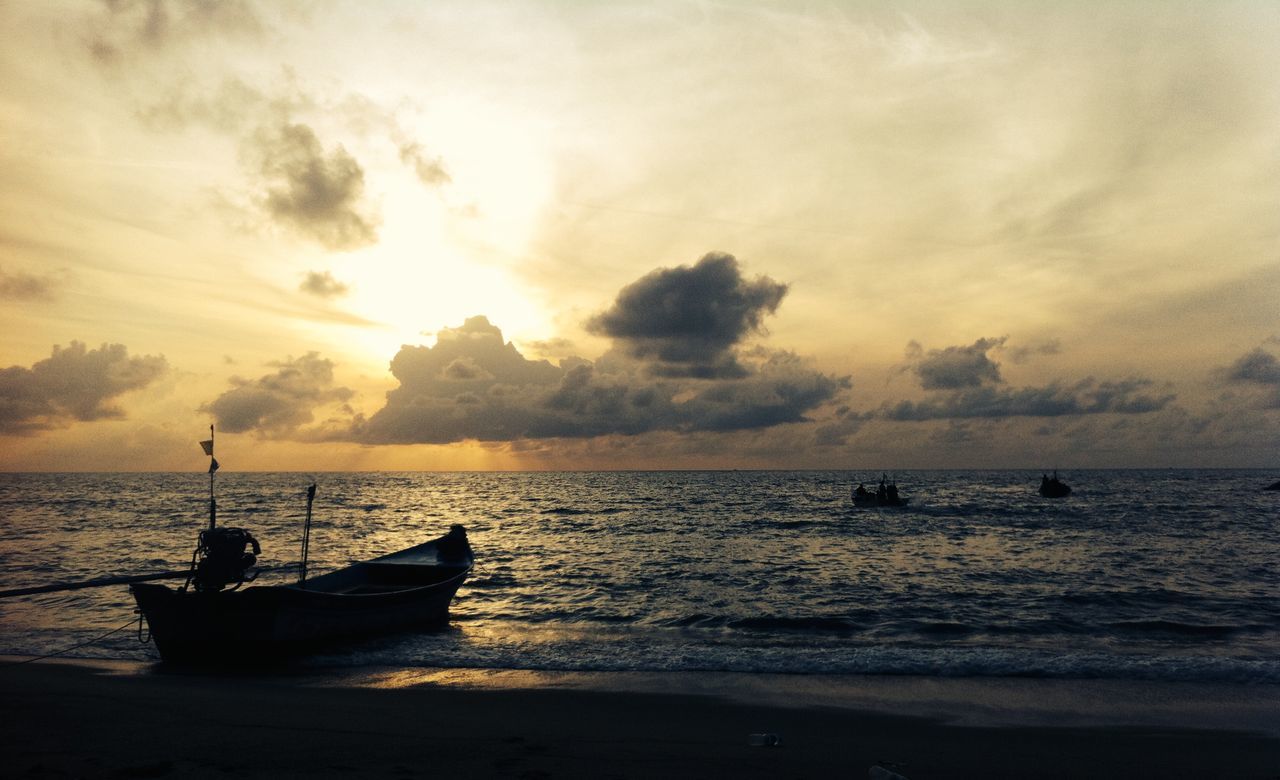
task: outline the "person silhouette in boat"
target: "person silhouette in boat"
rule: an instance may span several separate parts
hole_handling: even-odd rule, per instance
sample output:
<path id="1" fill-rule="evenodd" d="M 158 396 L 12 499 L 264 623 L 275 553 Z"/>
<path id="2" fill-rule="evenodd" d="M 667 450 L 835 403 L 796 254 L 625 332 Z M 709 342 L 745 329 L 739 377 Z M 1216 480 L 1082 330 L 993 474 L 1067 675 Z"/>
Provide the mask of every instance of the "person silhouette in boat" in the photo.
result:
<path id="1" fill-rule="evenodd" d="M 890 505 L 897 505 L 899 502 L 899 496 L 898 489 L 895 482 L 889 485 L 886 489 L 887 500 Z"/>
<path id="2" fill-rule="evenodd" d="M 885 503 L 888 493 L 886 485 L 886 476 L 882 475 L 881 479 L 877 487 L 876 494 L 877 502 L 881 504 Z"/>
<path id="3" fill-rule="evenodd" d="M 869 491 L 865 488 L 864 483 L 860 482 L 854 492 L 855 501 L 865 499 L 870 495 Z"/>

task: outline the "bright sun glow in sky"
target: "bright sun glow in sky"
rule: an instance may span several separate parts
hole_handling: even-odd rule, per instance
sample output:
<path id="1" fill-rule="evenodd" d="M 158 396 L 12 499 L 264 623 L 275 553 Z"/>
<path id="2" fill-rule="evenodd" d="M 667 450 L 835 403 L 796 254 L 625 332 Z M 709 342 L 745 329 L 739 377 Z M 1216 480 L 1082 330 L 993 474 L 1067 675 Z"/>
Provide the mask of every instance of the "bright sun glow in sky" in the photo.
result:
<path id="1" fill-rule="evenodd" d="M 1280 6 L 1270 1 L 1070 4 L 829 2 L 441 2 L 335 6 L 298 2 L 187 3 L 165 0 L 64 0 L 0 5 L 7 43 L 0 57 L 0 469 L 199 469 L 192 443 L 213 421 L 236 469 L 777 468 L 1272 466 L 1280 445 L 1280 146 Z"/>

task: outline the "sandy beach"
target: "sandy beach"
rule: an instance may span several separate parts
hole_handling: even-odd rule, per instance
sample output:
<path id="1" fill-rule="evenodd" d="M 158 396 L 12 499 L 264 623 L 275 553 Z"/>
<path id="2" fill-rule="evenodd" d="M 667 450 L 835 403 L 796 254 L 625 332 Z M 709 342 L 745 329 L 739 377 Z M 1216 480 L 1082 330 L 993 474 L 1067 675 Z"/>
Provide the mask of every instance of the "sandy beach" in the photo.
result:
<path id="1" fill-rule="evenodd" d="M 801 676 L 682 673 L 631 675 L 412 669 L 311 670 L 257 675 L 165 671 L 142 664 L 89 661 L 46 661 L 0 669 L 0 688 L 7 725 L 0 734 L 0 774 L 9 777 L 325 777 L 330 776 L 574 778 L 629 777 L 863 778 L 873 765 L 884 764 L 907 778 L 1280 778 L 1280 706 L 1273 686 L 1210 686 L 1079 681 L 870 678 L 819 679 Z M 780 735 L 777 747 L 752 747 L 748 736 L 762 731 Z"/>

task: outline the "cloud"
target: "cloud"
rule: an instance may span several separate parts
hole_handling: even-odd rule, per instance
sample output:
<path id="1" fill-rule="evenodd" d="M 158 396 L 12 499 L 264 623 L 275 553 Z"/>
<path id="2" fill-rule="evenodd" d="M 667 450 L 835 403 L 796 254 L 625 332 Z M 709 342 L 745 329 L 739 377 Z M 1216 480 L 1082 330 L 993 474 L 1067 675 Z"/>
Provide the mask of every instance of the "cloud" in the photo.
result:
<path id="1" fill-rule="evenodd" d="M 131 53 L 141 49 L 155 51 L 164 49 L 176 43 L 204 37 L 219 36 L 231 37 L 242 36 L 256 37 L 263 32 L 262 22 L 249 4 L 241 0 L 226 0 L 190 2 L 182 0 L 104 0 L 102 4 L 107 13 L 95 20 L 87 45 L 94 59 L 104 65 L 115 65 Z"/>
<path id="2" fill-rule="evenodd" d="M 789 288 L 764 276 L 748 281 L 741 276 L 736 258 L 729 254 L 709 253 L 695 265 L 658 269 L 621 290 L 613 306 L 585 323 L 589 332 L 614 338 L 631 357 L 652 361 L 649 369 L 656 375 L 670 377 L 730 378 L 746 376 L 732 349 L 750 333 L 760 330 L 763 315 L 774 313 Z"/>
<path id="3" fill-rule="evenodd" d="M 1275 356 L 1259 347 L 1244 355 L 1237 360 L 1229 370 L 1228 377 L 1231 381 L 1248 382 L 1271 385 L 1280 385 L 1280 361 Z"/>
<path id="4" fill-rule="evenodd" d="M 568 357 L 574 353 L 575 346 L 571 340 L 560 337 L 554 337 L 549 339 L 541 340 L 523 341 L 522 345 L 528 350 L 537 354 L 552 357 Z"/>
<path id="5" fill-rule="evenodd" d="M 376 241 L 376 220 L 362 213 L 360 203 L 364 188 L 364 172 L 355 159 L 340 144 L 326 153 L 314 131 L 306 124 L 283 122 L 277 126 L 260 130 L 248 148 L 258 161 L 266 189 L 263 205 L 270 215 L 302 236 L 315 240 L 330 249 L 343 251 L 360 248 Z"/>
<path id="6" fill-rule="evenodd" d="M 1038 344 L 1028 345 L 1021 345 L 1009 348 L 1007 353 L 1012 361 L 1017 364 L 1025 363 L 1035 356 L 1040 355 L 1055 355 L 1061 353 L 1061 342 L 1057 339 L 1053 339 Z"/>
<path id="7" fill-rule="evenodd" d="M 1237 359 L 1227 371 L 1227 378 L 1229 382 L 1265 388 L 1268 392 L 1265 402 L 1265 408 L 1280 408 L 1280 359 L 1260 346 Z"/>
<path id="8" fill-rule="evenodd" d="M 1006 337 L 997 339 L 983 338 L 968 346 L 953 346 L 940 350 L 931 350 L 924 355 L 919 344 L 912 342 L 908 345 L 908 355 L 915 360 L 912 368 L 919 378 L 922 388 L 926 390 L 951 390 L 980 386 L 987 383 L 998 383 L 1002 381 L 998 365 L 987 356 L 987 352 L 1004 344 Z"/>
<path id="9" fill-rule="evenodd" d="M 22 435 L 68 425 L 72 421 L 88 421 L 125 418 L 125 411 L 109 402 L 121 394 L 146 387 L 169 369 L 163 356 L 128 357 L 126 346 L 119 344 L 104 344 L 98 349 L 88 350 L 82 342 L 72 341 L 66 349 L 54 345 L 51 357 L 36 363 L 29 369 L 19 366 L 0 369 L 0 433 Z"/>
<path id="10" fill-rule="evenodd" d="M 995 418 L 1020 416 L 1039 417 L 1105 413 L 1138 414 L 1160 410 L 1174 400 L 1175 394 L 1165 393 L 1152 395 L 1143 391 L 1154 383 L 1145 379 L 1132 379 L 1115 382 L 1099 382 L 1092 378 L 1087 378 L 1072 385 L 1053 384 L 1043 387 L 1005 389 L 988 386 L 963 388 L 920 402 L 904 401 L 881 410 L 886 419 L 904 421 L 968 418 Z"/>
<path id="11" fill-rule="evenodd" d="M 299 290 L 322 298 L 331 298 L 346 295 L 350 289 L 348 285 L 339 281 L 328 271 L 322 273 L 313 271 L 306 274 L 303 281 L 300 285 Z"/>
<path id="12" fill-rule="evenodd" d="M 1163 409 L 1176 398 L 1174 394 L 1144 392 L 1154 383 L 1141 377 L 1115 381 L 1098 381 L 1091 377 L 1071 384 L 1057 382 L 1041 387 L 1006 388 L 997 364 L 986 353 L 1003 347 L 1008 337 L 978 339 L 972 344 L 925 351 L 919 343 L 910 341 L 907 348 L 908 366 L 905 370 L 913 371 L 929 397 L 923 401 L 904 401 L 883 406 L 877 416 L 890 420 L 907 421 L 946 419 L 1025 417 L 1055 417 L 1067 415 L 1111 413 L 1138 414 Z M 1036 353 L 1053 354 L 1059 349 L 1055 341 L 1035 348 Z"/>
<path id="13" fill-rule="evenodd" d="M 445 169 L 442 160 L 439 156 L 431 158 L 426 155 L 421 144 L 415 141 L 402 143 L 399 147 L 400 158 L 403 163 L 412 167 L 422 183 L 433 187 L 445 185 L 452 181 L 451 177 Z"/>
<path id="14" fill-rule="evenodd" d="M 404 346 L 390 365 L 401 385 L 387 394 L 386 406 L 354 427 L 350 436 L 363 443 L 446 443 L 464 440 L 499 441 L 556 438 L 586 438 L 611 435 L 633 436 L 655 431 L 712 432 L 759 429 L 806 420 L 806 413 L 829 401 L 849 385 L 847 378 L 828 376 L 811 370 L 801 358 L 790 353 L 758 351 L 742 358 L 740 376 L 712 380 L 653 376 L 645 364 L 614 353 L 594 362 L 571 356 L 554 365 L 546 360 L 527 360 L 484 316 L 468 318 L 461 327 L 440 330 L 435 346 Z"/>
<path id="15" fill-rule="evenodd" d="M 233 387 L 211 402 L 200 407 L 200 411 L 212 413 L 219 428 L 230 433 L 254 431 L 279 437 L 293 436 L 300 427 L 314 421 L 313 410 L 323 404 L 348 401 L 354 393 L 346 387 L 333 387 L 333 362 L 319 357 L 317 352 L 309 352 L 301 357 L 271 364 L 277 371 L 254 380 L 233 377 L 230 381 Z"/>
<path id="16" fill-rule="evenodd" d="M 870 413 L 860 413 L 844 405 L 836 409 L 835 419 L 819 426 L 815 432 L 815 443 L 822 446 L 841 446 L 847 444 L 848 438 L 860 431 L 867 421 L 873 419 L 875 415 Z"/>
<path id="17" fill-rule="evenodd" d="M 55 279 L 49 276 L 38 276 L 22 272 L 10 273 L 0 270 L 0 300 L 17 301 L 50 301 L 54 299 Z"/>

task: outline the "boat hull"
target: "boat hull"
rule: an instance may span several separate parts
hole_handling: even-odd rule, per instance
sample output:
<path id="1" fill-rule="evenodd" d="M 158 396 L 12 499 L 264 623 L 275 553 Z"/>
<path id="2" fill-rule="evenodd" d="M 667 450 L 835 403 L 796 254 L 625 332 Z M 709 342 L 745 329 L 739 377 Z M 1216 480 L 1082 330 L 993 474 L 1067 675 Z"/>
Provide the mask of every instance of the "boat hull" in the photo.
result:
<path id="1" fill-rule="evenodd" d="M 893 500 L 886 497 L 882 499 L 873 494 L 869 494 L 865 496 L 854 496 L 853 500 L 856 507 L 864 508 L 873 507 L 905 507 L 910 499 L 904 498 L 900 498 Z"/>
<path id="2" fill-rule="evenodd" d="M 147 623 L 162 660 L 175 663 L 223 661 L 235 663 L 269 660 L 315 651 L 339 640 L 446 624 L 451 600 L 465 578 L 465 571 L 444 582 L 390 593 L 350 595 L 308 591 L 295 586 L 250 587 L 240 591 L 212 593 L 181 591 L 157 584 L 136 584 L 130 587 Z"/>
<path id="3" fill-rule="evenodd" d="M 132 592 L 163 661 L 175 663 L 257 663 L 319 650 L 340 640 L 442 625 L 448 621 L 450 603 L 472 568 L 473 557 L 459 526 L 460 540 L 447 545 L 452 535 L 310 579 L 303 585 L 258 586 L 212 592 L 146 583 L 131 584 Z"/>

